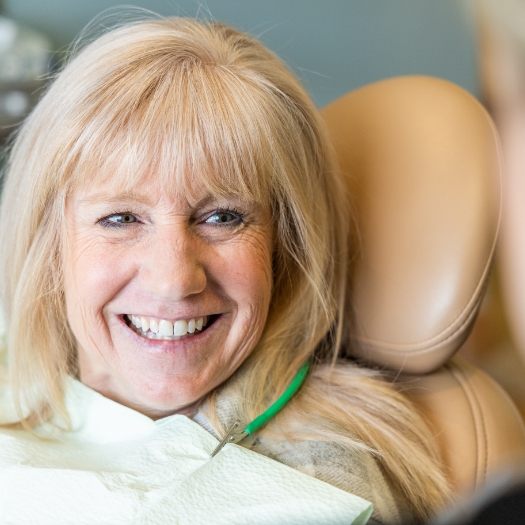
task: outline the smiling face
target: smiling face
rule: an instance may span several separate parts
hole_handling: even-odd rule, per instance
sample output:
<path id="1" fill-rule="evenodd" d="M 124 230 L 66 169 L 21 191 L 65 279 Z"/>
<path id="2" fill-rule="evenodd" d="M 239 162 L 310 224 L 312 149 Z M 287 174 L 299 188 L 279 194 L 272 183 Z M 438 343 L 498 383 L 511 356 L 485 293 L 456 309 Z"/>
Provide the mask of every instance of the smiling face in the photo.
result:
<path id="1" fill-rule="evenodd" d="M 132 191 L 123 192 L 116 185 L 107 182 L 79 188 L 69 196 L 66 205 L 66 238 L 64 260 L 64 281 L 68 320 L 77 342 L 81 381 L 105 396 L 154 418 L 176 413 L 192 414 L 200 400 L 214 388 L 229 378 L 254 349 L 264 328 L 272 292 L 272 229 L 269 211 L 256 203 L 233 196 L 215 199 L 194 183 L 191 199 L 181 193 L 170 195 L 153 177 Z"/>

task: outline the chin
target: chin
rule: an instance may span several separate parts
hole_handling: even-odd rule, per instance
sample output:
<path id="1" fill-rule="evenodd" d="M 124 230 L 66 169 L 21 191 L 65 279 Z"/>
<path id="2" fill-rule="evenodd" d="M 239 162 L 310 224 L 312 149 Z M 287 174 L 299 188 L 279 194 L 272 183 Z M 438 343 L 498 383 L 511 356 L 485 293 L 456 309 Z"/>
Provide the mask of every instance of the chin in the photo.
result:
<path id="1" fill-rule="evenodd" d="M 178 413 L 191 416 L 196 410 L 203 397 L 208 393 L 208 389 L 196 386 L 190 377 L 183 380 L 176 379 L 171 375 L 159 375 L 141 374 L 139 370 L 128 375 L 127 388 L 119 385 L 110 392 L 102 393 L 120 403 L 136 410 L 154 419 Z"/>

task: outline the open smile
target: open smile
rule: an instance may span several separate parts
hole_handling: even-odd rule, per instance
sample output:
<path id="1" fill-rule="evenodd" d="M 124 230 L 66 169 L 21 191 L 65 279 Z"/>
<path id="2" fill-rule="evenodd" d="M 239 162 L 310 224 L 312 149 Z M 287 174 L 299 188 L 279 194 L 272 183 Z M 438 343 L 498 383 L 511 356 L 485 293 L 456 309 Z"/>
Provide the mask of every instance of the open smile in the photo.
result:
<path id="1" fill-rule="evenodd" d="M 127 326 L 140 336 L 148 339 L 170 341 L 185 339 L 201 333 L 217 319 L 220 315 L 204 316 L 188 319 L 182 319 L 174 321 L 148 317 L 136 316 L 133 314 L 127 314 L 123 316 Z"/>

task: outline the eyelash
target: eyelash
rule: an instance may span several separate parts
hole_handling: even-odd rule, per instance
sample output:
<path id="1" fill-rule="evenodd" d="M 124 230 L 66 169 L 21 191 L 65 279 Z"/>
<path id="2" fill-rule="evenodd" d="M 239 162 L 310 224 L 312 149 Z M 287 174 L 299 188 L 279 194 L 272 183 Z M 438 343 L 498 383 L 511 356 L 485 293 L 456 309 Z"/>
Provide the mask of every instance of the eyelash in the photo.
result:
<path id="1" fill-rule="evenodd" d="M 118 229 L 127 227 L 131 224 L 137 224 L 138 220 L 137 216 L 133 212 L 127 211 L 116 211 L 102 218 L 97 221 L 102 227 L 109 229 Z M 135 221 L 130 223 L 122 223 L 110 221 L 109 219 L 116 216 L 124 216 L 129 215 L 135 217 Z"/>
<path id="2" fill-rule="evenodd" d="M 244 214 L 235 208 L 220 208 L 211 213 L 207 218 L 205 222 L 215 215 L 226 214 L 234 215 L 235 219 L 233 221 L 226 223 L 211 223 L 215 225 L 215 226 L 225 228 L 237 226 L 245 222 Z"/>
<path id="3" fill-rule="evenodd" d="M 96 221 L 103 227 L 109 229 L 115 229 L 126 228 L 131 224 L 135 224 L 139 221 L 134 213 L 129 211 L 116 211 Z M 227 223 L 210 223 L 218 227 L 225 228 L 237 226 L 245 222 L 244 214 L 235 208 L 219 208 L 208 215 L 208 216 L 204 222 L 206 222 L 215 215 L 224 214 L 234 215 L 235 219 Z M 135 221 L 130 223 L 126 223 L 110 221 L 109 219 L 116 216 L 124 216 L 129 215 L 135 217 Z"/>

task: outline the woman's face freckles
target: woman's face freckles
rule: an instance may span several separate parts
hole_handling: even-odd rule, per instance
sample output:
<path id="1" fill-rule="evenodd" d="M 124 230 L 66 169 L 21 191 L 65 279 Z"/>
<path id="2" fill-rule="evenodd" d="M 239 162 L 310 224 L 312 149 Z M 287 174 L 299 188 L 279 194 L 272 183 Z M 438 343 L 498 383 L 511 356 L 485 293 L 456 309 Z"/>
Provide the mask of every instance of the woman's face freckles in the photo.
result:
<path id="1" fill-rule="evenodd" d="M 272 288 L 271 256 L 272 250 L 272 230 L 269 212 L 255 203 L 234 197 L 217 200 L 194 188 L 195 198 L 189 199 L 184 194 L 168 195 L 153 179 L 129 192 L 121 192 L 115 184 L 106 183 L 78 189 L 68 197 L 66 208 L 67 239 L 64 257 L 65 293 L 69 323 L 77 341 L 81 381 L 106 396 L 154 418 L 162 417 L 176 412 L 191 414 L 202 397 L 229 377 L 251 352 L 259 339 L 267 317 Z"/>

